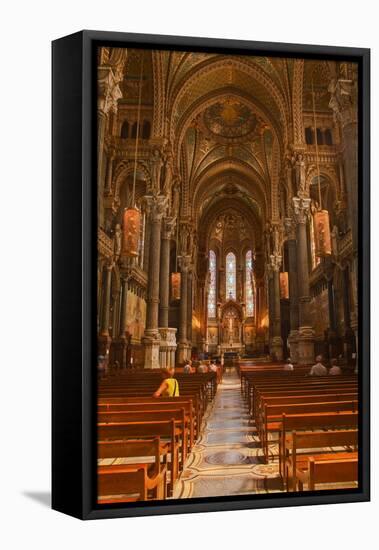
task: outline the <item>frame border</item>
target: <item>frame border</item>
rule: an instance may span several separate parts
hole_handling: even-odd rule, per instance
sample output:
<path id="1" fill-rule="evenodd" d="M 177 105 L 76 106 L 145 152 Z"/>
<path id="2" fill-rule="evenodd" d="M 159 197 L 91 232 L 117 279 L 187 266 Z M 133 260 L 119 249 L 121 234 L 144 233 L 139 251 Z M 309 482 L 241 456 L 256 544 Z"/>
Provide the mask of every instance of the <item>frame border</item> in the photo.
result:
<path id="1" fill-rule="evenodd" d="M 263 508 L 368 501 L 370 494 L 370 50 L 361 48 L 264 42 L 95 31 L 87 30 L 53 41 L 53 129 L 52 206 L 53 212 L 52 371 L 52 505 L 53 509 L 84 519 L 91 519 Z M 359 201 L 359 348 L 358 352 L 360 393 L 360 488 L 350 490 L 316 491 L 309 495 L 278 493 L 193 499 L 102 506 L 96 504 L 96 428 L 94 420 L 96 409 L 96 327 L 94 311 L 96 304 L 95 278 L 97 253 L 96 178 L 96 47 L 106 44 L 121 47 L 198 51 L 252 55 L 350 60 L 359 64 L 359 179 L 361 186 Z"/>

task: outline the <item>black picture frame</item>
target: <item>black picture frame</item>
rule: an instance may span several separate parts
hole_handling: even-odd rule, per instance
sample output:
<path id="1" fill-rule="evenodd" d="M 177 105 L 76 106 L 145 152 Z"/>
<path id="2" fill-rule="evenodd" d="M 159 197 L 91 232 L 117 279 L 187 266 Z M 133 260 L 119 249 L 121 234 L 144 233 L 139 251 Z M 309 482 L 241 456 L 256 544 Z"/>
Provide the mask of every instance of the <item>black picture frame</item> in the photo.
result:
<path id="1" fill-rule="evenodd" d="M 87 30 L 54 41 L 52 45 L 52 89 L 53 101 L 52 148 L 53 166 L 52 170 L 53 190 L 52 204 L 53 220 L 52 361 L 52 508 L 81 519 L 88 519 L 260 508 L 368 501 L 370 497 L 370 49 L 260 42 L 93 31 Z M 100 45 L 221 52 L 288 57 L 317 58 L 356 61 L 359 67 L 359 244 L 359 348 L 360 424 L 359 490 L 316 491 L 311 494 L 272 494 L 202 499 L 175 500 L 126 504 L 103 507 L 96 505 L 96 435 L 95 426 L 96 344 L 96 222 L 96 47 Z"/>

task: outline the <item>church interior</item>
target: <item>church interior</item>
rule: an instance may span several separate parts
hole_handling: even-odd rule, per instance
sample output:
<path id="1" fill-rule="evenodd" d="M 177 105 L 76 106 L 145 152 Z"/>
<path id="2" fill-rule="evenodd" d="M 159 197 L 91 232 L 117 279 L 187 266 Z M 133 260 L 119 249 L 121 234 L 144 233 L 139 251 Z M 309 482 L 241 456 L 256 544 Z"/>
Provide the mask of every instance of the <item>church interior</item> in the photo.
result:
<path id="1" fill-rule="evenodd" d="M 101 47 L 98 52 L 97 152 L 98 228 L 97 297 L 98 373 L 98 502 L 104 504 L 137 501 L 353 488 L 358 486 L 358 195 L 358 73 L 355 63 L 327 60 L 235 55 L 217 53 Z M 326 375 L 309 375 L 314 364 L 324 367 Z M 155 395 L 163 380 L 166 394 Z M 171 379 L 175 381 L 174 394 L 169 391 Z"/>

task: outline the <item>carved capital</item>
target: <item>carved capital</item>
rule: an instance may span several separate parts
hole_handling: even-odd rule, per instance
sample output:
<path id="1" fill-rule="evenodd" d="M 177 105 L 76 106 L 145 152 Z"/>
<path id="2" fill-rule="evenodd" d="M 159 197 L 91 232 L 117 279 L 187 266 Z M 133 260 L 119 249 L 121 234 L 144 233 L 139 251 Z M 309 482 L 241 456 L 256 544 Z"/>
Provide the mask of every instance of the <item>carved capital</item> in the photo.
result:
<path id="1" fill-rule="evenodd" d="M 285 218 L 284 222 L 285 234 L 288 240 L 295 240 L 296 238 L 296 226 L 294 221 L 293 218 Z"/>
<path id="2" fill-rule="evenodd" d="M 273 272 L 274 271 L 279 271 L 282 263 L 282 256 L 279 254 L 274 254 L 270 255 L 270 262 L 269 264 Z"/>
<path id="3" fill-rule="evenodd" d="M 328 90 L 331 95 L 329 103 L 329 107 L 333 110 L 335 119 L 339 121 L 343 127 L 349 124 L 357 123 L 358 111 L 357 105 L 358 91 L 356 72 L 353 68 L 353 64 L 341 63 L 340 66 L 340 78 L 334 79 L 330 82 Z"/>
<path id="4" fill-rule="evenodd" d="M 167 198 L 162 195 L 149 195 L 144 197 L 143 201 L 147 212 L 152 223 L 157 223 L 161 221 L 166 212 L 167 208 Z"/>
<path id="5" fill-rule="evenodd" d="M 188 272 L 191 266 L 191 256 L 189 255 L 185 255 L 178 258 L 179 260 L 179 265 L 182 273 L 183 272 Z"/>
<path id="6" fill-rule="evenodd" d="M 311 198 L 295 197 L 293 199 L 293 211 L 294 219 L 295 223 L 300 224 L 305 224 L 309 216 L 310 210 Z"/>
<path id="7" fill-rule="evenodd" d="M 175 227 L 175 219 L 171 217 L 167 217 L 163 219 L 162 230 L 162 239 L 169 240 L 173 234 Z"/>
<path id="8" fill-rule="evenodd" d="M 100 66 L 98 69 L 98 111 L 103 114 L 107 115 L 112 110 L 117 113 L 118 100 L 122 97 L 122 93 L 120 87 L 119 87 L 117 78 L 113 72 L 112 68 L 108 66 Z"/>

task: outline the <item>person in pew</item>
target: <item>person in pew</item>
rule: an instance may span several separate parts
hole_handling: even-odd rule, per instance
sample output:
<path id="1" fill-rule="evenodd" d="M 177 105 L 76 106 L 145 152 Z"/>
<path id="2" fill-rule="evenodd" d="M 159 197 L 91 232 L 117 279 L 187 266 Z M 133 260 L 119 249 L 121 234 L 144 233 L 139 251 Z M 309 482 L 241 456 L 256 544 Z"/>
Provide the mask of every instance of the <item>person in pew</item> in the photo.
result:
<path id="1" fill-rule="evenodd" d="M 319 355 L 316 358 L 316 364 L 312 366 L 312 367 L 309 373 L 310 376 L 324 376 L 328 374 L 328 370 L 327 369 L 322 363 L 322 357 L 323 356 Z"/>
<path id="2" fill-rule="evenodd" d="M 191 364 L 192 363 L 191 360 L 186 360 L 184 364 L 183 371 L 183 373 L 188 374 L 192 374 L 193 372 Z"/>
<path id="3" fill-rule="evenodd" d="M 213 360 L 212 360 L 209 366 L 209 372 L 217 372 L 218 369 L 217 366 Z"/>
<path id="4" fill-rule="evenodd" d="M 291 358 L 288 358 L 286 363 L 283 368 L 283 370 L 288 371 L 293 371 L 294 369 L 294 367 L 292 363 Z"/>
<path id="5" fill-rule="evenodd" d="M 202 363 L 200 363 L 197 369 L 197 372 L 201 374 L 203 373 L 207 373 L 208 371 L 208 366 L 206 364 Z"/>
<path id="6" fill-rule="evenodd" d="M 338 365 L 337 363 L 337 359 L 332 359 L 331 362 L 331 367 L 329 371 L 329 375 L 340 375 L 342 374 L 342 370 L 341 369 Z"/>
<path id="7" fill-rule="evenodd" d="M 152 395 L 157 398 L 161 396 L 166 397 L 175 397 L 179 396 L 179 386 L 178 382 L 176 378 L 174 378 L 175 369 L 173 367 L 167 368 L 162 371 L 162 375 L 164 379 L 157 391 Z"/>
<path id="8" fill-rule="evenodd" d="M 97 364 L 97 368 L 98 376 L 101 377 L 105 376 L 106 372 L 106 364 L 105 357 L 99 354 Z"/>

